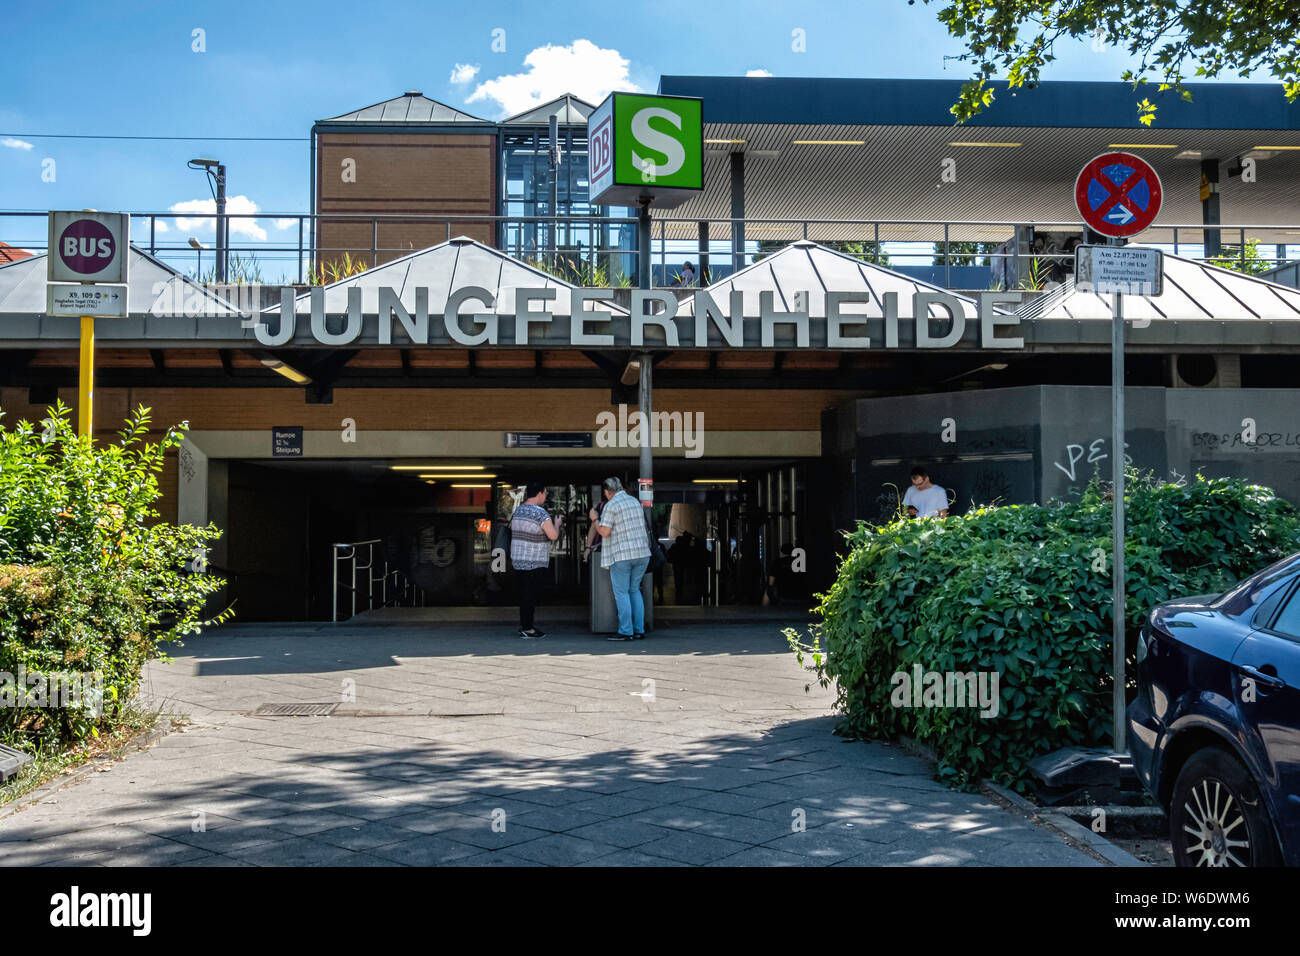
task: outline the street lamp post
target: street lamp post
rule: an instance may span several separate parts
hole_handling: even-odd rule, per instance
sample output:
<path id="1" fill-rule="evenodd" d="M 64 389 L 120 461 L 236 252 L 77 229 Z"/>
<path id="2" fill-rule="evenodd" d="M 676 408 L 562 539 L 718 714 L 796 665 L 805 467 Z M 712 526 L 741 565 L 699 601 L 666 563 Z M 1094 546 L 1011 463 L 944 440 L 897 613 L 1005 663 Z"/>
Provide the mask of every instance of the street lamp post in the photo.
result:
<path id="1" fill-rule="evenodd" d="M 201 269 L 201 250 L 206 247 L 196 238 L 190 237 L 188 241 L 189 246 L 196 250 L 196 265 L 195 282 L 202 282 Z"/>
<path id="2" fill-rule="evenodd" d="M 216 204 L 216 254 L 215 275 L 217 283 L 225 283 L 227 279 L 228 235 L 228 224 L 225 217 L 226 205 L 226 167 L 216 159 L 197 158 L 189 161 L 188 166 L 193 169 L 203 169 L 207 174 Z"/>

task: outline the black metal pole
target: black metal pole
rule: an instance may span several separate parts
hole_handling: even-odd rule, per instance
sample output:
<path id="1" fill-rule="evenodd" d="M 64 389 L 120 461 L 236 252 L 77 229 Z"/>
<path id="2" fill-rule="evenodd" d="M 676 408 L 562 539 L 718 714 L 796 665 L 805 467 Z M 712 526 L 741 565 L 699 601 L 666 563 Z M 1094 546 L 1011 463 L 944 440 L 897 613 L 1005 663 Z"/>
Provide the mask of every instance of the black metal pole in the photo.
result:
<path id="1" fill-rule="evenodd" d="M 217 240 L 217 251 L 216 274 L 217 282 L 223 283 L 227 282 L 228 224 L 225 219 L 226 203 L 226 168 L 223 163 L 216 166 Z"/>
<path id="2" fill-rule="evenodd" d="M 652 222 L 650 210 L 650 197 L 640 199 L 640 208 L 638 222 L 638 263 L 637 267 L 638 279 L 638 287 L 645 290 L 652 289 L 651 249 L 652 243 Z"/>
<path id="3" fill-rule="evenodd" d="M 1219 177 L 1219 158 L 1202 159 L 1201 168 L 1202 179 L 1201 186 L 1202 222 L 1207 225 L 1216 225 L 1220 223 Z M 1207 228 L 1204 232 L 1204 258 L 1211 258 L 1221 255 L 1221 245 L 1220 230 Z"/>

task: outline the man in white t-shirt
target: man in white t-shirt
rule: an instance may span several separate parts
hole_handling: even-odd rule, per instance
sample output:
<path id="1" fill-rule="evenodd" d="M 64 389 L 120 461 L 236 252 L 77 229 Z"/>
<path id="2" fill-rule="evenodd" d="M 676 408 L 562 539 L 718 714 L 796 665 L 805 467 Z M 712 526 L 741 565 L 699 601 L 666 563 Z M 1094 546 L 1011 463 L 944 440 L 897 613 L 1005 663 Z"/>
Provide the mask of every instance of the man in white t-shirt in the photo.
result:
<path id="1" fill-rule="evenodd" d="M 949 504 L 946 490 L 942 487 L 932 483 L 924 467 L 916 466 L 911 471 L 911 486 L 904 495 L 903 503 L 909 516 L 913 518 L 940 517 L 947 517 Z"/>

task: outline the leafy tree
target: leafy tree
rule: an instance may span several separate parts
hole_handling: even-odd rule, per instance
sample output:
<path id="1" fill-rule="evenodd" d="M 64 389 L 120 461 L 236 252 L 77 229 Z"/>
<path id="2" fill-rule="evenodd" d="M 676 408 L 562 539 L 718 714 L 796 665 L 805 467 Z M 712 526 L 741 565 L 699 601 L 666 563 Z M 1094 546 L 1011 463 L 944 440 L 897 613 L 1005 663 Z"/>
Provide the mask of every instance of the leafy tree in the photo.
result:
<path id="1" fill-rule="evenodd" d="M 1257 240 L 1246 240 L 1244 257 L 1240 245 L 1224 245 L 1220 247 L 1221 256 L 1205 260 L 1209 264 L 1248 274 L 1260 274 L 1274 267 L 1274 263 L 1262 257 L 1259 252 Z"/>
<path id="2" fill-rule="evenodd" d="M 1053 61 L 1056 41 L 1090 37 L 1097 41 L 1118 46 L 1138 59 L 1138 66 L 1121 74 L 1136 86 L 1157 77 L 1160 91 L 1173 89 L 1189 102 L 1192 96 L 1182 85 L 1188 68 L 1195 77 L 1216 78 L 1225 73 L 1248 77 L 1262 70 L 1282 81 L 1288 102 L 1300 97 L 1300 48 L 1296 40 L 1300 14 L 1300 0 L 1020 0 L 947 0 L 937 16 L 952 35 L 964 41 L 967 51 L 957 58 L 974 64 L 973 77 L 965 83 L 951 112 L 963 123 L 992 103 L 995 95 L 988 82 L 1003 73 L 1011 87 L 1034 87 L 1043 68 Z M 1150 126 L 1158 107 L 1145 98 L 1138 105 L 1139 121 Z"/>
<path id="3" fill-rule="evenodd" d="M 828 241 L 820 244 L 826 247 L 868 262 L 886 267 L 890 265 L 890 255 L 882 249 L 883 244 L 878 244 L 872 241 Z M 758 249 L 753 261 L 756 262 L 786 247 L 790 243 L 785 240 L 759 240 Z"/>
<path id="4" fill-rule="evenodd" d="M 934 243 L 934 265 L 942 266 L 947 262 L 955 266 L 970 266 L 980 264 L 988 265 L 989 261 L 986 257 L 982 262 L 978 261 L 978 257 L 987 255 L 995 251 L 1000 243 L 993 242 L 978 242 L 950 241 L 947 245 L 948 256 L 945 261 L 945 244 L 941 242 Z"/>

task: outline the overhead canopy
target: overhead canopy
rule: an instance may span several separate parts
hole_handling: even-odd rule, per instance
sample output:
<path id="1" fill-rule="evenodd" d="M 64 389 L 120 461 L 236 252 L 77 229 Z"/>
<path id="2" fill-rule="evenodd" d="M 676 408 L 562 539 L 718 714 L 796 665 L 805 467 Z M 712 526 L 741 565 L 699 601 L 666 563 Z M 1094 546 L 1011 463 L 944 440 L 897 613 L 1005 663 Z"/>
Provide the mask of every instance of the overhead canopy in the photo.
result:
<path id="1" fill-rule="evenodd" d="M 806 292 L 809 298 L 804 307 L 812 319 L 825 318 L 827 290 L 865 296 L 868 302 L 843 304 L 842 313 L 878 317 L 884 316 L 884 295 L 897 293 L 897 316 L 912 317 L 915 293 L 942 293 L 959 303 L 966 318 L 975 318 L 977 313 L 974 300 L 883 267 L 871 264 L 808 240 L 799 240 L 708 287 L 723 314 L 730 316 L 730 296 L 733 291 L 741 291 L 745 315 L 759 314 L 761 292 L 773 292 L 775 308 L 783 311 L 796 310 L 795 294 Z M 946 317 L 947 313 L 940 305 L 932 304 L 928 313 L 933 319 Z M 694 303 L 689 299 L 682 303 L 679 312 L 692 313 Z"/>
<path id="2" fill-rule="evenodd" d="M 1164 292 L 1158 297 L 1125 295 L 1123 305 L 1125 320 L 1175 320 L 1179 322 L 1234 321 L 1270 321 L 1295 322 L 1300 319 L 1300 291 L 1250 275 L 1209 265 L 1182 257 L 1164 254 Z M 1023 307 L 1018 313 L 1025 320 L 1054 319 L 1109 319 L 1113 315 L 1111 295 L 1081 290 L 1070 277 L 1068 282 Z"/>
<path id="3" fill-rule="evenodd" d="M 490 311 L 498 315 L 513 316 L 516 310 L 516 292 L 519 288 L 556 290 L 556 298 L 548 302 L 546 311 L 557 316 L 570 315 L 572 285 L 477 241 L 462 236 L 410 254 L 323 287 L 325 313 L 331 315 L 347 313 L 349 289 L 361 289 L 362 314 L 376 314 L 380 311 L 379 290 L 386 287 L 396 293 L 404 307 L 414 315 L 417 306 L 416 288 L 428 289 L 427 307 L 431 314 L 443 314 L 452 291 L 476 285 L 487 291 L 495 301 L 489 311 L 477 300 L 468 301 L 462 311 L 478 313 Z M 311 310 L 309 293 L 296 298 L 297 314 L 309 314 Z M 610 301 L 599 304 L 602 309 L 626 315 L 625 310 Z M 264 311 L 279 312 L 278 305 Z"/>
<path id="4" fill-rule="evenodd" d="M 1247 233 L 1266 242 L 1295 243 L 1300 214 L 1300 101 L 1287 103 L 1282 83 L 1189 83 L 1190 103 L 1173 92 L 1145 94 L 1160 107 L 1153 128 L 1139 123 L 1136 101 L 1142 98 L 1128 82 L 1047 81 L 1015 90 L 995 81 L 996 101 L 983 114 L 958 127 L 947 109 L 957 100 L 962 80 L 663 76 L 658 90 L 665 95 L 698 96 L 704 100 L 705 180 L 701 195 L 662 217 L 682 221 L 668 227 L 667 235 L 694 239 L 696 220 L 732 218 L 732 154 L 743 155 L 744 215 L 749 219 L 866 220 L 864 226 L 814 224 L 807 235 L 819 242 L 876 238 L 875 221 L 882 240 L 941 242 L 944 229 L 881 220 L 1006 223 L 1078 223 L 1072 188 L 1079 170 L 1091 157 L 1121 147 L 1151 162 L 1162 180 L 1164 205 L 1156 225 L 1202 223 L 1199 189 L 1202 159 L 1220 160 L 1221 222 L 1282 226 Z M 949 240 L 1002 242 L 1012 233 L 1009 224 L 950 227 Z M 746 222 L 746 239 L 791 240 L 790 225 Z M 1256 160 L 1255 182 L 1229 172 L 1242 156 Z M 1201 244 L 1200 230 L 1180 230 L 1179 243 Z M 1156 229 L 1147 241 L 1173 242 L 1173 233 Z M 727 223 L 712 223 L 712 239 L 727 238 Z M 1221 242 L 1238 243 L 1238 234 L 1225 229 Z"/>
<path id="5" fill-rule="evenodd" d="M 632 290 L 584 290 L 463 236 L 298 296 L 287 286 L 293 320 L 286 322 L 277 305 L 263 310 L 259 321 L 254 306 L 221 299 L 138 250 L 131 249 L 131 316 L 97 322 L 97 338 L 121 348 L 180 349 L 355 348 L 395 347 L 653 350 L 698 349 L 929 351 L 935 349 L 1097 353 L 1108 350 L 1112 330 L 1108 302 L 1072 288 L 1060 289 L 1014 314 L 981 296 L 977 301 L 807 241 L 798 241 L 705 290 L 717 311 L 703 322 L 694 319 L 695 294 L 678 299 L 674 320 L 659 318 L 663 292 L 639 296 Z M 1174 319 L 1135 324 L 1129 342 L 1134 351 L 1300 353 L 1300 290 L 1166 255 L 1167 292 L 1148 302 L 1130 295 L 1130 318 Z M 45 262 L 38 257 L 0 268 L 0 342 L 9 349 L 76 348 L 80 330 L 76 317 L 44 317 Z M 838 323 L 828 313 L 831 293 L 840 293 Z M 743 322 L 730 314 L 732 292 L 739 294 Z M 923 302 L 930 321 L 919 325 L 912 318 Z M 312 316 L 312 297 L 323 304 L 323 315 Z M 575 304 L 584 300 L 582 321 L 575 321 Z M 357 297 L 360 315 L 349 309 L 349 297 Z M 638 317 L 614 302 L 632 303 Z M 524 308 L 535 318 L 519 320 Z M 526 304 L 521 290 L 534 292 Z"/>
<path id="6" fill-rule="evenodd" d="M 222 298 L 135 246 L 131 244 L 128 271 L 128 311 L 131 316 L 189 314 L 211 316 L 236 316 L 240 313 Z M 41 254 L 0 266 L 0 314 L 36 317 L 44 316 L 47 304 L 47 254 Z"/>

